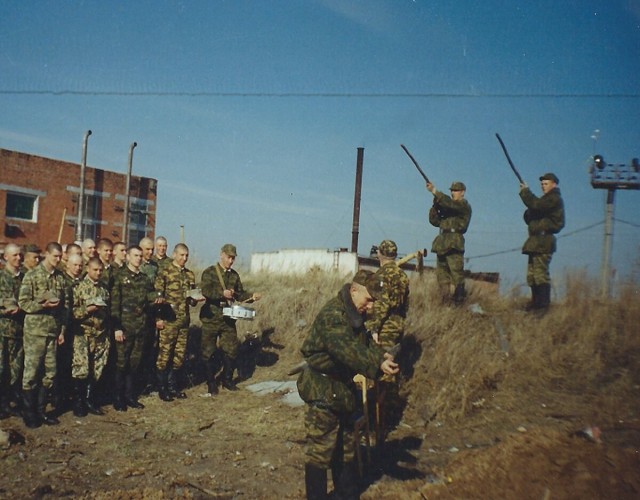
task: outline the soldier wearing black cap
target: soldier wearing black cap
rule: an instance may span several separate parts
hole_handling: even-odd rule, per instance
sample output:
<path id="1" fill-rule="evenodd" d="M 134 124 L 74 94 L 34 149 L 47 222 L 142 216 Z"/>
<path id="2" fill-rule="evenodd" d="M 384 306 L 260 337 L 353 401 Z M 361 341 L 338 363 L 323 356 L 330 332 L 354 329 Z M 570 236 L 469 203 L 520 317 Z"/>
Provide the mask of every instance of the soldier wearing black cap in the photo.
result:
<path id="1" fill-rule="evenodd" d="M 344 285 L 332 300 L 326 303 L 316 317 L 309 333 L 302 346 L 301 351 L 307 363 L 300 375 L 297 384 L 300 396 L 307 404 L 305 423 L 307 438 L 305 473 L 306 498 L 327 498 L 327 470 L 331 468 L 336 498 L 358 498 L 357 472 L 354 461 L 353 414 L 356 410 L 357 402 L 353 378 L 358 372 L 373 380 L 383 374 L 392 375 L 398 372 L 398 365 L 393 361 L 393 357 L 373 342 L 368 342 L 364 325 L 365 314 L 372 309 L 374 301 L 383 293 L 380 280 L 369 271 L 360 270 L 351 282 Z"/>
<path id="2" fill-rule="evenodd" d="M 427 188 L 434 196 L 433 205 L 429 212 L 429 222 L 434 226 L 439 228 L 439 232 L 432 244 L 432 252 L 437 254 L 437 264 L 436 273 L 442 297 L 444 303 L 448 300 L 450 293 L 450 284 L 454 286 L 453 302 L 457 305 L 461 305 L 466 297 L 464 277 L 464 262 L 465 242 L 464 235 L 468 228 L 472 213 L 471 206 L 465 198 L 466 187 L 462 182 L 456 181 L 450 187 L 451 197 L 439 191 L 431 182 L 427 183 Z"/>
<path id="3" fill-rule="evenodd" d="M 546 173 L 539 178 L 543 195 L 539 197 L 535 196 L 524 182 L 520 186 L 520 196 L 527 208 L 524 213 L 524 220 L 528 227 L 529 236 L 522 248 L 522 253 L 528 255 L 527 282 L 531 288 L 532 294 L 531 309 L 540 309 L 545 310 L 550 305 L 550 295 L 551 283 L 549 269 L 552 255 L 556 250 L 556 235 L 565 225 L 564 206 L 558 186 L 560 180 L 554 173 Z"/>

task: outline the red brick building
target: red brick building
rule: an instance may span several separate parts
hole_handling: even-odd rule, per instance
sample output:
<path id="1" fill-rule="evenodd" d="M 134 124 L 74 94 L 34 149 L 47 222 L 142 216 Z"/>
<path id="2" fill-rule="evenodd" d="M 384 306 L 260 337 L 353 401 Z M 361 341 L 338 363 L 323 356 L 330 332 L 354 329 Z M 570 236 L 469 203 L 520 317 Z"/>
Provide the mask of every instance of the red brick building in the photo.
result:
<path id="1" fill-rule="evenodd" d="M 0 148 L 0 248 L 10 242 L 21 245 L 33 243 L 42 247 L 51 241 L 70 243 L 76 239 L 76 227 L 78 220 L 81 169 L 81 165 L 8 150 Z M 83 227 L 82 237 L 97 239 L 104 237 L 117 241 L 136 243 L 144 236 L 154 237 L 156 208 L 157 180 L 138 176 L 131 176 L 129 198 L 129 238 L 123 237 L 127 175 L 86 166 L 85 173 Z"/>

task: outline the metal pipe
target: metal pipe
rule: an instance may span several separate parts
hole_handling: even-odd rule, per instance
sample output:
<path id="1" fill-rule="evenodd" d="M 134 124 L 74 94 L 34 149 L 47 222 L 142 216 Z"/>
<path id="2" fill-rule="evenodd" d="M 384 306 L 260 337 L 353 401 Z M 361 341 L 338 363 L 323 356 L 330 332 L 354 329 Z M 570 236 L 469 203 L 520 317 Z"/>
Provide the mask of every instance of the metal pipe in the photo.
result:
<path id="1" fill-rule="evenodd" d="M 609 189 L 607 192 L 607 197 L 605 209 L 605 221 L 603 247 L 603 256 L 601 274 L 601 295 L 604 300 L 610 297 L 611 267 L 611 258 L 613 238 L 613 228 L 615 189 Z"/>
<path id="2" fill-rule="evenodd" d="M 128 167 L 128 171 L 126 179 L 125 196 L 124 216 L 123 225 L 123 229 L 122 240 L 128 244 L 129 244 L 128 240 L 129 234 L 128 235 L 129 225 L 130 188 L 132 171 L 133 151 L 136 146 L 137 146 L 137 142 L 133 142 L 130 146 L 129 151 Z"/>
<path id="3" fill-rule="evenodd" d="M 356 174 L 355 187 L 354 206 L 353 215 L 352 236 L 351 251 L 357 254 L 358 248 L 359 226 L 360 213 L 361 193 L 362 182 L 363 164 L 364 148 L 360 147 L 357 150 L 357 157 Z"/>
<path id="4" fill-rule="evenodd" d="M 76 228 L 76 241 L 83 241 L 83 230 L 84 206 L 85 176 L 87 152 L 88 139 L 92 132 L 91 130 L 87 130 L 84 136 L 83 142 L 82 155 L 80 174 L 80 189 L 78 201 L 78 212 Z"/>

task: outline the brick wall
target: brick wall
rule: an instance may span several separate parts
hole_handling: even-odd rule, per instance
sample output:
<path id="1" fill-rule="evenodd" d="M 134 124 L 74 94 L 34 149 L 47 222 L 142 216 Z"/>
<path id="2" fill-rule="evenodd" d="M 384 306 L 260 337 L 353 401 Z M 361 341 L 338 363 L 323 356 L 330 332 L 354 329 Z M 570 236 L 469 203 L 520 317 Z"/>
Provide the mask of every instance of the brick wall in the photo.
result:
<path id="1" fill-rule="evenodd" d="M 75 241 L 80 187 L 80 165 L 18 152 L 0 149 L 0 247 L 9 242 L 20 244 L 35 243 L 42 248 L 50 241 L 56 241 L 60 238 L 61 244 Z M 85 196 L 89 196 L 94 203 L 93 207 L 85 209 L 83 221 L 95 228 L 96 234 L 85 234 L 85 237 L 107 237 L 114 241 L 122 240 L 126 185 L 126 174 L 112 172 L 87 166 L 85 173 Z M 131 176 L 130 197 L 132 203 L 131 216 L 139 222 L 143 212 L 147 219 L 145 226 L 129 225 L 154 238 L 155 225 L 157 181 L 150 178 Z M 25 197 L 34 200 L 37 213 L 31 222 L 23 217 L 9 217 L 6 212 L 8 192 L 12 201 Z"/>

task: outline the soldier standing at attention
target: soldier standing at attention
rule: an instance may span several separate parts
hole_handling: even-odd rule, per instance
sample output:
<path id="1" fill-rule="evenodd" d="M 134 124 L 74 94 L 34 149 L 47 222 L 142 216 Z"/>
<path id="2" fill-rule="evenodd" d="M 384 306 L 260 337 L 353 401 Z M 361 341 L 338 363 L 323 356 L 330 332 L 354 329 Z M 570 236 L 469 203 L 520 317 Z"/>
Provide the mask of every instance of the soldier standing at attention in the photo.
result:
<path id="1" fill-rule="evenodd" d="M 103 264 L 99 257 L 89 259 L 86 268 L 86 274 L 84 278 L 75 289 L 73 299 L 73 316 L 77 326 L 74 328 L 72 374 L 75 384 L 75 401 L 73 411 L 74 415 L 78 417 L 86 416 L 88 412 L 97 415 L 105 415 L 93 398 L 95 385 L 99 381 L 108 359 L 110 343 L 109 337 L 110 333 L 109 327 L 110 319 L 109 308 L 110 296 L 108 290 L 102 284 Z"/>
<path id="2" fill-rule="evenodd" d="M 165 264 L 170 264 L 171 260 L 167 254 L 168 244 L 167 239 L 163 236 L 158 236 L 155 241 L 155 252 L 153 256 L 153 259 L 158 265 L 160 267 Z"/>
<path id="3" fill-rule="evenodd" d="M 543 195 L 540 199 L 532 193 L 525 182 L 520 185 L 520 196 L 527 208 L 524 213 L 524 220 L 528 227 L 528 238 L 523 246 L 522 253 L 528 255 L 527 276 L 527 283 L 531 288 L 532 294 L 531 309 L 546 310 L 550 304 L 550 298 L 551 282 L 549 270 L 552 255 L 556 250 L 556 234 L 565 226 L 564 204 L 558 187 L 559 181 L 558 177 L 552 173 L 546 173 L 539 178 Z"/>
<path id="4" fill-rule="evenodd" d="M 171 401 L 175 398 L 182 399 L 186 398 L 186 394 L 178 389 L 178 372 L 182 367 L 187 346 L 190 317 L 189 313 L 190 307 L 195 305 L 196 301 L 189 297 L 189 292 L 196 287 L 195 276 L 193 272 L 185 267 L 189 254 L 188 247 L 181 243 L 174 247 L 172 263 L 161 268 L 155 280 L 155 290 L 161 297 L 158 327 L 159 332 L 158 355 L 156 366 L 159 388 L 159 397 L 164 401 Z"/>
<path id="5" fill-rule="evenodd" d="M 110 293 L 113 283 L 115 267 L 112 265 L 113 255 L 113 243 L 110 239 L 102 238 L 97 242 L 97 254 L 103 265 L 103 271 L 100 280 L 101 285 L 105 287 Z"/>
<path id="6" fill-rule="evenodd" d="M 374 301 L 382 292 L 379 280 L 368 271 L 359 271 L 355 276 L 352 283 L 345 284 L 336 296 L 325 304 L 315 319 L 309 333 L 302 346 L 301 351 L 307 363 L 299 377 L 297 384 L 300 396 L 307 404 L 305 423 L 307 438 L 305 473 L 305 486 L 308 499 L 327 499 L 327 470 L 331 467 L 336 498 L 358 498 L 357 475 L 354 460 L 355 447 L 352 432 L 352 416 L 356 409 L 356 397 L 353 377 L 358 373 L 364 374 L 367 378 L 376 379 L 382 374 L 392 375 L 398 373 L 398 366 L 390 355 L 374 343 L 367 343 L 364 325 L 365 313 L 371 310 Z"/>
<path id="7" fill-rule="evenodd" d="M 450 286 L 454 285 L 453 303 L 460 306 L 465 300 L 464 263 L 465 242 L 464 235 L 468 228 L 472 213 L 471 206 L 465 198 L 466 187 L 462 182 L 456 181 L 450 187 L 451 197 L 439 191 L 431 182 L 427 183 L 427 188 L 434 196 L 433 205 L 429 212 L 429 222 L 434 226 L 439 228 L 439 232 L 432 244 L 432 252 L 437 254 L 436 274 L 443 302 L 448 302 L 450 295 Z"/>
<path id="8" fill-rule="evenodd" d="M 13 412 L 10 405 L 11 399 L 15 401 L 19 409 L 21 401 L 21 392 L 20 385 L 24 362 L 23 339 L 23 330 L 24 312 L 18 306 L 19 291 L 24 275 L 20 269 L 22 256 L 20 246 L 9 242 L 4 249 L 5 268 L 0 271 L 0 419 L 7 418 Z"/>
<path id="9" fill-rule="evenodd" d="M 22 269 L 24 273 L 25 273 L 33 269 L 39 264 L 41 255 L 41 251 L 39 247 L 33 244 L 30 244 L 25 247 L 23 258 Z"/>
<path id="10" fill-rule="evenodd" d="M 89 259 L 97 256 L 96 244 L 94 240 L 90 238 L 86 238 L 86 239 L 82 241 L 81 245 L 83 258 L 83 265 L 87 263 Z"/>
<path id="11" fill-rule="evenodd" d="M 56 268 L 61 259 L 62 247 L 56 242 L 50 242 L 46 248 L 44 259 L 37 267 L 25 274 L 19 293 L 19 307 L 25 311 L 24 332 L 24 350 L 25 356 L 23 378 L 23 418 L 26 426 L 31 428 L 38 427 L 44 422 L 48 425 L 59 424 L 57 417 L 46 414 L 47 396 L 53 385 L 56 372 L 56 347 L 58 342 L 64 343 L 64 331 L 68 318 L 69 299 L 65 291 L 64 277 Z"/>
<path id="12" fill-rule="evenodd" d="M 127 249 L 126 244 L 120 241 L 115 243 L 114 242 L 113 251 L 113 258 L 114 274 L 120 269 L 126 265 L 126 261 Z"/>
<path id="13" fill-rule="evenodd" d="M 367 314 L 366 328 L 371 333 L 374 340 L 387 352 L 402 341 L 409 300 L 409 280 L 406 274 L 395 262 L 397 255 L 397 244 L 391 240 L 383 240 L 378 247 L 378 256 L 380 267 L 375 274 L 375 278 L 381 282 L 382 292 L 380 298 L 374 302 L 371 312 Z M 377 383 L 377 396 L 376 403 L 379 409 L 380 420 L 379 425 L 382 435 L 377 437 L 382 442 L 394 415 L 399 409 L 400 405 L 398 381 L 396 376 L 384 375 Z"/>
<path id="14" fill-rule="evenodd" d="M 116 411 L 126 411 L 128 407 L 139 409 L 145 408 L 138 400 L 134 376 L 138 368 L 142 356 L 144 339 L 148 337 L 151 323 L 154 304 L 157 295 L 153 285 L 148 276 L 139 270 L 142 263 L 142 250 L 138 245 L 127 248 L 127 265 L 117 273 L 112 292 L 112 317 L 114 333 L 116 344 L 116 363 L 114 407 Z"/>
<path id="15" fill-rule="evenodd" d="M 261 294 L 252 294 L 244 290 L 239 274 L 232 268 L 237 255 L 237 250 L 234 244 L 226 244 L 222 246 L 218 262 L 203 271 L 201 281 L 202 293 L 206 300 L 200 312 L 200 317 L 202 324 L 201 359 L 205 366 L 208 390 L 211 395 L 218 393 L 215 377 L 221 362 L 223 367 L 221 378 L 223 387 L 231 392 L 238 389 L 233 380 L 233 374 L 240 344 L 237 336 L 235 319 L 227 316 L 223 316 L 223 308 L 231 305 L 235 301 L 257 300 L 261 299 Z"/>
<path id="16" fill-rule="evenodd" d="M 154 321 L 152 321 L 143 347 L 143 351 L 141 377 L 143 381 L 144 387 L 143 393 L 146 394 L 152 392 L 157 384 L 156 381 L 157 377 L 155 368 L 158 352 L 158 340 L 159 334 L 155 327 Z M 140 240 L 139 245 L 143 253 L 143 258 L 140 270 L 147 275 L 154 284 L 158 273 L 159 267 L 157 263 L 152 258 L 154 250 L 154 242 L 150 237 L 145 237 Z"/>

